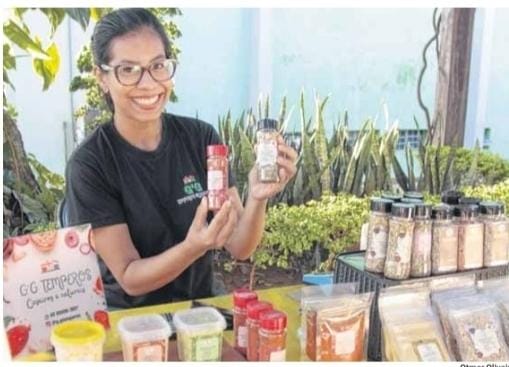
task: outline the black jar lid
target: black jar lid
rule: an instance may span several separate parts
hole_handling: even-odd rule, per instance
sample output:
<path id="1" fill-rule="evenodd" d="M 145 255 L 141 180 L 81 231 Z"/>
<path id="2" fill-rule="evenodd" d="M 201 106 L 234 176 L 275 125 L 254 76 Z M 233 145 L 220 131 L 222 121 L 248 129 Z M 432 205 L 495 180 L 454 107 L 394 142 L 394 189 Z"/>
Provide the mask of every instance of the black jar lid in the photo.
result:
<path id="1" fill-rule="evenodd" d="M 441 201 L 446 204 L 451 205 L 455 205 L 459 204 L 459 199 L 464 196 L 464 193 L 460 191 L 452 190 L 448 190 L 450 191 L 444 191 L 441 196 Z"/>
<path id="2" fill-rule="evenodd" d="M 460 197 L 458 201 L 460 205 L 466 204 L 469 205 L 479 205 L 479 204 L 482 200 L 482 199 L 474 197 Z"/>
<path id="3" fill-rule="evenodd" d="M 431 216 L 432 207 L 431 204 L 420 202 L 421 203 L 416 203 L 414 204 L 415 208 L 415 218 L 425 219 L 429 219 Z"/>
<path id="4" fill-rule="evenodd" d="M 383 192 L 381 196 L 384 199 L 388 199 L 393 201 L 394 202 L 401 202 L 402 198 L 403 197 L 399 194 L 390 192 Z"/>
<path id="5" fill-rule="evenodd" d="M 423 201 L 419 199 L 418 199 L 403 197 L 401 200 L 402 203 L 412 204 L 416 204 L 423 203 Z"/>
<path id="6" fill-rule="evenodd" d="M 393 201 L 391 200 L 376 197 L 372 197 L 374 198 L 371 198 L 370 207 L 371 211 L 375 212 L 386 213 L 390 213 L 392 207 Z"/>
<path id="7" fill-rule="evenodd" d="M 434 206 L 432 209 L 432 218 L 435 219 L 440 220 L 451 219 L 452 217 L 453 211 L 453 207 L 449 205 L 445 204 L 439 204 L 441 205 Z"/>
<path id="8" fill-rule="evenodd" d="M 505 211 L 504 204 L 500 202 L 488 201 L 483 201 L 485 202 L 480 202 L 479 206 L 480 210 L 480 213 L 484 215 L 499 215 L 504 214 Z"/>
<path id="9" fill-rule="evenodd" d="M 266 118 L 258 121 L 257 125 L 257 129 L 260 130 L 264 129 L 269 130 L 276 130 L 277 128 L 278 121 L 274 119 Z"/>
<path id="10" fill-rule="evenodd" d="M 456 217 L 460 217 L 464 216 L 469 217 L 474 217 L 479 215 L 479 207 L 478 205 L 470 204 L 461 204 L 454 206 L 454 216 Z"/>
<path id="11" fill-rule="evenodd" d="M 394 203 L 392 206 L 392 216 L 400 218 L 405 218 L 409 219 L 413 218 L 415 211 L 415 205 L 406 203 Z"/>
<path id="12" fill-rule="evenodd" d="M 424 198 L 424 197 L 423 193 L 415 191 L 406 191 L 403 196 L 404 198 L 420 200 L 422 201 Z"/>

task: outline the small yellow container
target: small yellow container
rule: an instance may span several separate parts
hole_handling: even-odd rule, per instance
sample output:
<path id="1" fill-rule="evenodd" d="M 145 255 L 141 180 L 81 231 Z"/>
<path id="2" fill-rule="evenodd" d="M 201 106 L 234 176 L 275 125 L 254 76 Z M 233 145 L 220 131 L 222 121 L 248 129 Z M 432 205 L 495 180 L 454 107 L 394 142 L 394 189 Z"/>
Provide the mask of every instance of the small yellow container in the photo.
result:
<path id="1" fill-rule="evenodd" d="M 105 332 L 103 326 L 97 322 L 85 320 L 71 320 L 59 324 L 53 327 L 51 334 L 51 342 L 55 348 L 56 361 L 102 361 L 103 351 L 103 346 L 105 339 Z"/>

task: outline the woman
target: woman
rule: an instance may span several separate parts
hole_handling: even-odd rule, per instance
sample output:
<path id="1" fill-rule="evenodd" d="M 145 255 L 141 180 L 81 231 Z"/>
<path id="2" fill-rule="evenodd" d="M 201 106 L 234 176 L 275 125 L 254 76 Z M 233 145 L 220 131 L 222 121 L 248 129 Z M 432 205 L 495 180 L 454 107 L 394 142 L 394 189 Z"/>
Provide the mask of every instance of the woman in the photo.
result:
<path id="1" fill-rule="evenodd" d="M 96 251 L 100 258 L 100 264 L 109 307 L 134 307 L 211 296 L 213 251 L 224 247 L 236 259 L 248 259 L 262 238 L 267 200 L 282 190 L 295 173 L 296 153 L 280 137 L 278 162 L 280 169 L 280 183 L 266 184 L 258 182 L 254 169 L 249 173 L 249 194 L 244 208 L 233 180 L 230 176 L 229 198 L 213 218 L 207 207 L 206 192 L 206 146 L 221 143 L 218 135 L 212 126 L 196 119 L 162 113 L 172 91 L 175 62 L 171 60 L 170 43 L 163 28 L 154 15 L 147 10 L 130 8 L 115 11 L 102 18 L 96 25 L 92 40 L 92 49 L 95 65 L 95 75 L 113 113 L 112 121 L 97 128 L 77 149 L 69 160 L 66 171 L 68 208 L 71 225 L 92 223 Z"/>

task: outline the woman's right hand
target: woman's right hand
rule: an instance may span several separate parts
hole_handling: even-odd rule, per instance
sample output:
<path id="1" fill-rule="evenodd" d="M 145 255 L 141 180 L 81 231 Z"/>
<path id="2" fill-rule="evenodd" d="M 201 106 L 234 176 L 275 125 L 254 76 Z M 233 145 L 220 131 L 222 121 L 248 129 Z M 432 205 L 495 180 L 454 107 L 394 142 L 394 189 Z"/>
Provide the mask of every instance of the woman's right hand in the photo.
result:
<path id="1" fill-rule="evenodd" d="M 223 247 L 234 231 L 238 221 L 238 216 L 230 200 L 226 201 L 215 215 L 212 221 L 208 225 L 207 221 L 208 207 L 208 202 L 206 197 L 204 197 L 197 209 L 192 223 L 186 237 L 186 242 L 195 248 L 201 248 L 205 252 L 212 249 L 219 249 Z"/>

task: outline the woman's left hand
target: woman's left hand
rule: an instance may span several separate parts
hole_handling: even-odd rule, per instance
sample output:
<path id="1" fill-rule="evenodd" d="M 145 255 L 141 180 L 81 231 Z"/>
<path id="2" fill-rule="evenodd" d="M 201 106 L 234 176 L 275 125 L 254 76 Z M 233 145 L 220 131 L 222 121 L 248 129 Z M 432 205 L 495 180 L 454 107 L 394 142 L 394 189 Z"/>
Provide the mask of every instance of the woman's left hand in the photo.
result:
<path id="1" fill-rule="evenodd" d="M 249 195 L 256 200 L 264 200 L 272 197 L 283 190 L 286 185 L 295 174 L 297 170 L 296 166 L 296 162 L 298 154 L 295 150 L 287 145 L 282 137 L 278 136 L 278 156 L 277 161 L 279 168 L 279 181 L 272 183 L 263 183 L 258 180 L 257 175 L 256 164 L 251 170 L 249 174 L 249 184 L 250 190 Z"/>

